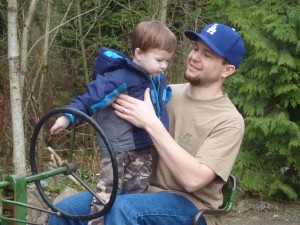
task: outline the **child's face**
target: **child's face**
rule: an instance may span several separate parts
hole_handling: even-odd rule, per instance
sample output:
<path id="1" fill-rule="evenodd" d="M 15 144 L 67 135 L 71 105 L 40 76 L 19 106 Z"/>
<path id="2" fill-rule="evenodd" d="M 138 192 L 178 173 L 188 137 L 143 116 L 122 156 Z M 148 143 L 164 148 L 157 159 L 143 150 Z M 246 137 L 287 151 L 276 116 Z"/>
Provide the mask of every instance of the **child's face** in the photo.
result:
<path id="1" fill-rule="evenodd" d="M 156 49 L 151 49 L 145 52 L 142 52 L 138 47 L 135 51 L 135 63 L 144 68 L 149 74 L 153 76 L 157 76 L 159 73 L 163 72 L 167 69 L 169 62 L 171 59 L 174 53 L 170 53 L 164 50 Z"/>

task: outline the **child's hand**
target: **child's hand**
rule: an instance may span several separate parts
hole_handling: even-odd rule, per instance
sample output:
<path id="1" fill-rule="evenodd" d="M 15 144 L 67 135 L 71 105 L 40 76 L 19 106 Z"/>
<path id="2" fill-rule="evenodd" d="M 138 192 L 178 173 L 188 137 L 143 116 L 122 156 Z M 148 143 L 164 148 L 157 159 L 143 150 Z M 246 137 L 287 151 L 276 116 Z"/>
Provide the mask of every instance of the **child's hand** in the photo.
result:
<path id="1" fill-rule="evenodd" d="M 70 122 L 69 118 L 65 116 L 62 116 L 58 118 L 55 123 L 50 130 L 50 132 L 53 136 L 53 134 L 57 134 L 61 132 L 67 128 L 69 126 Z"/>

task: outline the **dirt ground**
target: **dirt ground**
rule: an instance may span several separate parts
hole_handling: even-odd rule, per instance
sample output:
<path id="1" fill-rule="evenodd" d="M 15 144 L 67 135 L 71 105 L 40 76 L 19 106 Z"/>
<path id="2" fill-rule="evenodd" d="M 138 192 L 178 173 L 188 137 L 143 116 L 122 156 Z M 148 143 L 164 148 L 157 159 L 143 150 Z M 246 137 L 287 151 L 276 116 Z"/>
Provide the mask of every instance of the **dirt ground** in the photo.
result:
<path id="1" fill-rule="evenodd" d="M 300 201 L 289 203 L 278 203 L 263 200 L 257 197 L 247 197 L 239 198 L 235 201 L 235 205 L 232 211 L 226 216 L 224 225 L 300 225 Z"/>

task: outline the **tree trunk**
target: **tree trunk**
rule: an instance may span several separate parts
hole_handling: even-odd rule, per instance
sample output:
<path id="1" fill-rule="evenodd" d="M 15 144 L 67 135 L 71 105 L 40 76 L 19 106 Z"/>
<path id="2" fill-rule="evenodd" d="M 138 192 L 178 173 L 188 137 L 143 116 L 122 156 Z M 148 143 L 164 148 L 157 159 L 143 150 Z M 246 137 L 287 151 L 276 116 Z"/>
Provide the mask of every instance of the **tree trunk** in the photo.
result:
<path id="1" fill-rule="evenodd" d="M 32 0 L 26 17 L 23 28 L 22 33 L 21 52 L 21 65 L 20 84 L 20 92 L 22 96 L 24 85 L 24 81 L 27 70 L 27 64 L 28 54 L 27 56 L 28 48 L 28 41 L 29 37 L 28 36 L 29 30 L 32 20 L 34 14 L 36 10 L 36 6 L 39 0 Z"/>
<path id="2" fill-rule="evenodd" d="M 84 43 L 84 39 L 82 25 L 82 18 L 83 17 L 79 16 L 78 17 L 77 21 L 78 19 L 79 36 L 79 40 L 81 48 L 82 56 L 83 70 L 86 82 L 87 84 L 89 81 L 89 77 L 87 65 L 86 55 L 86 51 Z M 77 0 L 76 4 L 77 8 L 77 15 L 82 15 L 81 14 L 80 0 Z"/>
<path id="3" fill-rule="evenodd" d="M 51 14 L 52 0 L 48 0 L 47 5 L 46 23 L 45 26 L 45 34 L 48 34 L 48 35 L 45 35 L 43 52 L 42 61 L 42 70 L 40 82 L 38 99 L 39 113 L 43 113 L 43 98 L 44 88 L 45 76 L 47 76 L 48 72 L 48 57 L 49 41 L 49 33 L 50 27 L 51 18 Z"/>
<path id="4" fill-rule="evenodd" d="M 167 8 L 168 0 L 160 0 L 159 3 L 159 20 L 164 23 L 166 23 L 167 13 Z"/>
<path id="5" fill-rule="evenodd" d="M 12 122 L 13 144 L 13 157 L 14 173 L 22 175 L 26 175 L 26 166 L 25 147 L 24 128 L 23 124 L 22 103 L 19 78 L 20 78 L 20 64 L 19 51 L 18 32 L 17 34 L 18 26 L 18 22 L 17 18 L 18 14 L 18 7 L 17 0 L 8 0 L 8 50 L 9 72 L 10 91 L 11 105 Z"/>

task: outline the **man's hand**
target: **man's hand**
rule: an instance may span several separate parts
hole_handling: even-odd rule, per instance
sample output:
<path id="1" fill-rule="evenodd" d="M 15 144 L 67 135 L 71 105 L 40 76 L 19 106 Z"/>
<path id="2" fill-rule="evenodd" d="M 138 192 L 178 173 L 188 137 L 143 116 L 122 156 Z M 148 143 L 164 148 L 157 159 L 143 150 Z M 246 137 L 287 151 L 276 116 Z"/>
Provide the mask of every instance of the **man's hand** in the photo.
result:
<path id="1" fill-rule="evenodd" d="M 159 121 L 154 110 L 150 96 L 150 91 L 148 87 L 145 92 L 144 99 L 144 101 L 139 100 L 124 94 L 119 94 L 112 106 L 115 110 L 116 115 L 132 124 L 137 127 L 146 129 L 148 125 L 156 122 Z"/>

